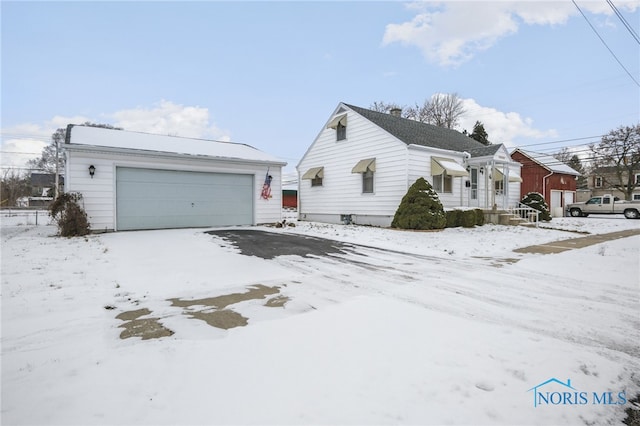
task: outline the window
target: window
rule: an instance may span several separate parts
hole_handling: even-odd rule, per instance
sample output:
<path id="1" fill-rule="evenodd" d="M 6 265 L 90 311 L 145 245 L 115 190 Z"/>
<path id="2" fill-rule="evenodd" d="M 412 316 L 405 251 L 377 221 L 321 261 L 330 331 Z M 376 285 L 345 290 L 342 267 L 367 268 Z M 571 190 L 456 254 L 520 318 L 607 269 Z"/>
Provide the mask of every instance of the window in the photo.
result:
<path id="1" fill-rule="evenodd" d="M 345 140 L 346 138 L 347 114 L 345 113 L 338 114 L 331 119 L 327 125 L 327 128 L 335 129 L 336 133 L 336 140 L 338 141 Z"/>
<path id="2" fill-rule="evenodd" d="M 336 129 L 336 140 L 338 141 L 345 140 L 346 138 L 346 126 L 341 123 L 338 123 Z"/>
<path id="3" fill-rule="evenodd" d="M 313 187 L 322 186 L 323 184 L 324 171 L 324 167 L 315 167 L 309 169 L 304 174 L 301 179 L 306 180 L 311 180 L 311 186 Z"/>
<path id="4" fill-rule="evenodd" d="M 374 173 L 376 169 L 376 159 L 374 158 L 360 160 L 352 169 L 352 173 L 358 173 L 362 174 L 362 193 L 374 193 Z"/>
<path id="5" fill-rule="evenodd" d="M 503 195 L 504 193 L 504 179 L 494 180 L 494 184 L 496 195 Z"/>
<path id="6" fill-rule="evenodd" d="M 439 175 L 433 176 L 433 187 L 436 192 L 448 193 L 452 193 L 452 176 L 445 172 Z"/>
<path id="7" fill-rule="evenodd" d="M 365 193 L 373 193 L 374 183 L 374 173 L 370 170 L 368 170 L 364 173 L 362 173 L 362 192 Z"/>
<path id="8" fill-rule="evenodd" d="M 633 195 L 633 200 L 636 201 L 640 201 L 640 194 L 636 194 L 638 193 L 634 194 Z"/>
<path id="9" fill-rule="evenodd" d="M 601 204 L 602 202 L 602 198 L 600 197 L 594 197 L 589 200 L 588 200 L 586 204 Z"/>
<path id="10" fill-rule="evenodd" d="M 635 183 L 636 185 L 640 185 L 640 173 L 636 173 L 638 174 L 635 174 Z"/>
<path id="11" fill-rule="evenodd" d="M 603 186 L 603 181 L 602 177 L 597 176 L 594 180 L 594 186 L 597 188 L 599 188 Z"/>

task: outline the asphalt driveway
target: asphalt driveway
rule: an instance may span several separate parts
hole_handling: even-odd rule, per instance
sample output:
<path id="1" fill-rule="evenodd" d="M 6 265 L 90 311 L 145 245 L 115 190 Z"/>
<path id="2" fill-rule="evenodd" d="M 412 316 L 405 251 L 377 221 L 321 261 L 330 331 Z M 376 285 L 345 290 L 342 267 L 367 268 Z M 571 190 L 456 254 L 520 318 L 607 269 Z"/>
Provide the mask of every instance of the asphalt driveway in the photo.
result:
<path id="1" fill-rule="evenodd" d="M 292 255 L 296 255 L 304 257 L 318 256 L 325 256 L 333 254 L 343 254 L 347 253 L 346 249 L 355 247 L 350 244 L 327 239 L 314 237 L 270 232 L 250 229 L 241 229 L 237 230 L 222 230 L 208 231 L 205 233 L 219 237 L 232 244 L 239 249 L 242 254 L 250 256 L 255 256 L 267 259 L 272 259 L 278 256 Z"/>

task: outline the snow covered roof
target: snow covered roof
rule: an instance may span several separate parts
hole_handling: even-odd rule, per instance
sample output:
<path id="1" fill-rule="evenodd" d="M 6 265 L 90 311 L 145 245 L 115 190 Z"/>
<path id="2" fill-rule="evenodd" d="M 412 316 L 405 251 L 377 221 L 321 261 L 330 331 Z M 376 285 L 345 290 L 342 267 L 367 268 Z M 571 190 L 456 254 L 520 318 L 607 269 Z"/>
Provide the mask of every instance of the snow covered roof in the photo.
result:
<path id="1" fill-rule="evenodd" d="M 79 125 L 68 125 L 66 147 L 82 146 L 103 147 L 114 149 L 133 150 L 164 153 L 221 158 L 273 163 L 285 166 L 286 162 L 246 144 L 162 135 L 111 129 Z"/>
<path id="2" fill-rule="evenodd" d="M 550 155 L 531 151 L 527 151 L 519 148 L 517 148 L 514 152 L 518 151 L 543 167 L 555 173 L 567 174 L 571 175 L 580 176 L 580 173 L 569 166 L 561 162 L 561 161 Z"/>

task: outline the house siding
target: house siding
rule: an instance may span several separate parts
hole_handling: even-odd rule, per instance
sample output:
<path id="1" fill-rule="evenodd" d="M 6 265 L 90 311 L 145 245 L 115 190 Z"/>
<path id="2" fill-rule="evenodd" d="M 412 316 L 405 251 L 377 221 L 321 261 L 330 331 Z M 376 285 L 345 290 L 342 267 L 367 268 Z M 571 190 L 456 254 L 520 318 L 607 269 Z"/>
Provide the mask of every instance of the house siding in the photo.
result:
<path id="1" fill-rule="evenodd" d="M 299 216 L 304 220 L 320 220 L 326 222 L 339 223 L 341 214 L 353 215 L 355 223 L 383 226 L 389 225 L 407 187 L 406 162 L 406 146 L 384 131 L 378 128 L 354 112 L 347 111 L 347 138 L 336 142 L 336 130 L 324 128 L 310 149 L 298 165 L 299 177 L 312 167 L 324 167 L 323 185 L 319 187 L 311 187 L 311 180 L 299 180 Z M 362 193 L 362 175 L 351 171 L 358 161 L 367 158 L 376 158 L 376 170 L 374 174 L 374 193 Z"/>
<path id="2" fill-rule="evenodd" d="M 423 177 L 433 186 L 434 178 L 431 169 L 431 157 L 448 158 L 455 161 L 460 164 L 464 164 L 464 156 L 461 154 L 457 156 L 456 155 L 446 154 L 441 151 L 433 151 L 423 148 L 409 147 L 408 166 L 409 171 L 408 180 L 408 186 L 411 186 L 418 178 Z M 463 183 L 470 178 L 466 177 L 452 177 L 452 192 L 438 192 L 439 199 L 445 208 L 450 208 L 468 205 L 468 193 Z"/>
<path id="3" fill-rule="evenodd" d="M 547 169 L 516 150 L 511 157 L 522 164 L 521 173 L 522 181 L 520 194 L 523 198 L 528 192 L 537 192 L 543 195 L 544 199 L 550 207 L 552 206 L 551 199 L 551 191 L 571 192 L 576 193 L 576 176 L 557 172 L 552 173 Z M 564 195 L 562 198 L 564 204 Z"/>
<path id="4" fill-rule="evenodd" d="M 271 197 L 268 201 L 260 197 L 268 164 L 229 162 L 220 159 L 188 158 L 181 158 L 174 156 L 156 156 L 145 154 L 104 152 L 94 149 L 87 150 L 80 147 L 69 146 L 66 152 L 67 157 L 66 168 L 67 192 L 82 192 L 84 205 L 92 231 L 112 231 L 117 229 L 116 219 L 116 167 L 125 167 L 185 171 L 250 174 L 254 176 L 254 224 L 277 222 L 281 220 L 282 193 L 280 185 L 281 179 L 281 167 L 270 166 L 269 174 L 273 177 L 271 184 Z M 96 169 L 94 177 L 89 177 L 88 167 L 93 164 Z"/>

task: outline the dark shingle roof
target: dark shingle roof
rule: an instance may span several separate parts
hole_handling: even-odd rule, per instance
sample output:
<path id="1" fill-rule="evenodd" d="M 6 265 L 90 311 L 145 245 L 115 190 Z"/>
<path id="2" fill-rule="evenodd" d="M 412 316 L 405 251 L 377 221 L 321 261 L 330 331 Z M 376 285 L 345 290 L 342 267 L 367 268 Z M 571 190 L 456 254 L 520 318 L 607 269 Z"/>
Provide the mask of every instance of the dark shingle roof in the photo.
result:
<path id="1" fill-rule="evenodd" d="M 381 113 L 351 105 L 345 104 L 351 109 L 383 129 L 405 143 L 461 152 L 465 151 L 470 153 L 474 157 L 494 154 L 499 149 L 500 145 L 494 145 L 486 146 L 475 140 L 455 130 L 444 128 L 400 117 L 385 113 Z"/>

